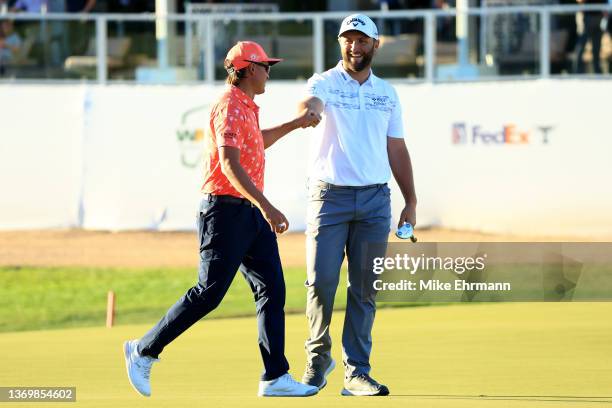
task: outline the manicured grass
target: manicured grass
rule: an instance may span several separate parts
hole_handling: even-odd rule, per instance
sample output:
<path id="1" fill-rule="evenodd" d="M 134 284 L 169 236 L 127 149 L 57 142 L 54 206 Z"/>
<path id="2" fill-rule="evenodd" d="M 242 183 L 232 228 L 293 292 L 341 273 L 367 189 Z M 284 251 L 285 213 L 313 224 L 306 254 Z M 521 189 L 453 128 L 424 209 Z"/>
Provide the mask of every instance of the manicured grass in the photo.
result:
<path id="1" fill-rule="evenodd" d="M 112 290 L 116 293 L 116 324 L 154 322 L 197 281 L 197 270 L 193 268 L 173 269 L 31 268 L 0 268 L 0 332 L 105 325 L 107 291 Z M 254 315 L 255 311 L 252 293 L 240 271 L 221 305 L 210 314 L 208 318 Z M 303 312 L 305 307 L 305 270 L 301 268 L 285 268 L 285 278 L 287 290 L 286 312 Z M 345 303 L 346 271 L 343 271 L 335 307 L 343 307 Z"/>
<path id="2" fill-rule="evenodd" d="M 126 377 L 121 345 L 124 340 L 141 336 L 150 328 L 148 324 L 124 325 L 109 329 L 99 327 L 0 334 L 1 365 L 0 382 L 3 386 L 76 386 L 77 402 L 60 406 L 91 408 L 115 407 L 146 408 L 169 407 L 277 408 L 347 407 L 398 408 L 411 407 L 446 408 L 551 408 L 606 407 L 612 405 L 610 339 L 612 335 L 612 303 L 492 303 L 438 307 L 379 310 L 373 334 L 372 376 L 390 387 L 391 396 L 387 398 L 352 398 L 339 396 L 343 378 L 341 343 L 342 313 L 335 313 L 330 330 L 333 340 L 332 355 L 339 363 L 328 379 L 328 384 L 316 397 L 291 399 L 255 397 L 262 366 L 257 340 L 257 326 L 254 317 L 205 320 L 195 325 L 169 345 L 160 356 L 162 361 L 153 367 L 151 378 L 153 394 L 151 398 L 140 397 L 131 387 Z M 305 361 L 303 345 L 307 334 L 307 322 L 303 315 L 289 315 L 286 326 L 286 353 L 293 376 L 300 379 Z M 18 406 L 40 406 L 39 402 L 26 404 Z"/>

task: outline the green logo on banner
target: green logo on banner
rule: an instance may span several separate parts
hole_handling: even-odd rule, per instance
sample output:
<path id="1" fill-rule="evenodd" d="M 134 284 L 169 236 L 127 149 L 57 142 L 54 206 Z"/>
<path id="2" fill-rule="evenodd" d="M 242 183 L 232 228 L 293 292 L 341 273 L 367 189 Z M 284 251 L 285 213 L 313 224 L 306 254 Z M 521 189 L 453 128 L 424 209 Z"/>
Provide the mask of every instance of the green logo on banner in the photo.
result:
<path id="1" fill-rule="evenodd" d="M 207 104 L 190 109 L 181 115 L 180 127 L 176 131 L 176 136 L 179 147 L 181 164 L 185 167 L 191 169 L 198 167 L 201 163 L 204 146 L 204 141 L 205 129 L 208 122 L 209 105 Z"/>

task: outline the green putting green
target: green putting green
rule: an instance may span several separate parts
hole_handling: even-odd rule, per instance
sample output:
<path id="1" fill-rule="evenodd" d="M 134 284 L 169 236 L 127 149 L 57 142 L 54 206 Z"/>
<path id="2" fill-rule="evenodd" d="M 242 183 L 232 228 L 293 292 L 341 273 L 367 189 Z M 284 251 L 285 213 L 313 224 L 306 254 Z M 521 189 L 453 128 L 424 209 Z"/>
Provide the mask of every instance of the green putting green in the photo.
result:
<path id="1" fill-rule="evenodd" d="M 388 385 L 393 396 L 386 398 L 341 397 L 342 364 L 330 375 L 328 386 L 316 397 L 300 399 L 267 399 L 255 397 L 260 369 L 255 317 L 212 320 L 199 322 L 167 348 L 152 371 L 153 396 L 147 399 L 138 395 L 130 386 L 126 377 L 122 352 L 122 341 L 142 335 L 150 325 L 122 325 L 109 330 L 103 327 L 8 333 L 0 334 L 1 365 L 0 382 L 1 386 L 77 386 L 77 402 L 53 405 L 72 407 L 315 407 L 329 406 L 370 407 L 587 407 L 612 405 L 612 356 L 610 342 L 612 335 L 612 303 L 501 303 L 458 305 L 422 308 L 384 309 L 379 311 L 374 330 L 373 377 Z M 287 356 L 292 366 L 291 373 L 300 379 L 304 364 L 303 342 L 307 332 L 305 316 L 292 315 L 287 317 Z M 343 315 L 337 312 L 333 320 L 334 358 L 341 360 L 340 340 Z M 32 403 L 19 406 L 39 406 Z"/>

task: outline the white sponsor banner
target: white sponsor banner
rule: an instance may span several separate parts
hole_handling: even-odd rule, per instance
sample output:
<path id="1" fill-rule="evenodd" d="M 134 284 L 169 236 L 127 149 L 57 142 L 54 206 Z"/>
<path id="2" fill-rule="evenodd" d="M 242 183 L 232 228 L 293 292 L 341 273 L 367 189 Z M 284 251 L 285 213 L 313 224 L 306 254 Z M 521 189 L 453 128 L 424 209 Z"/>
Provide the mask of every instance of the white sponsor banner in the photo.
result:
<path id="1" fill-rule="evenodd" d="M 430 212 L 435 218 L 435 223 L 446 227 L 500 233 L 548 235 L 574 235 L 583 237 L 608 236 L 612 233 L 612 160 L 608 157 L 612 147 L 612 128 L 609 117 L 610 96 L 612 92 L 612 81 L 550 81 L 404 86 L 398 86 L 407 128 L 407 143 L 413 159 L 420 210 Z"/>
<path id="2" fill-rule="evenodd" d="M 80 226 L 79 211 L 79 196 L 82 183 L 82 168 L 83 98 L 84 88 L 80 86 L 30 86 L 2 85 L 0 91 L 0 230 L 14 229 L 61 228 L 76 227 Z"/>
<path id="3" fill-rule="evenodd" d="M 91 102 L 86 113 L 88 125 L 85 135 L 85 187 L 83 197 L 84 214 L 83 227 L 89 229 L 106 229 L 115 230 L 132 229 L 177 230 L 194 228 L 201 182 L 201 156 L 202 152 L 201 133 L 208 121 L 208 112 L 219 89 L 207 87 L 181 87 L 149 86 L 135 87 L 125 86 L 92 87 L 87 94 Z"/>
<path id="4" fill-rule="evenodd" d="M 129 229 L 181 230 L 194 228 L 198 205 L 201 198 L 203 136 L 209 124 L 209 111 L 224 87 L 185 87 L 145 86 L 136 88 L 127 86 L 94 87 L 88 94 L 90 100 L 85 138 L 85 186 L 83 198 L 84 216 L 83 228 L 116 230 Z M 306 157 L 308 143 L 306 131 L 298 130 L 278 142 L 266 152 L 266 169 L 265 192 L 275 206 L 285 213 L 293 230 L 304 229 Z M 263 129 L 292 119 L 296 113 L 297 96 L 293 85 L 255 98 L 261 107 L 260 124 Z M 284 104 L 278 97 L 286 92 L 293 93 L 291 102 Z"/>
<path id="5" fill-rule="evenodd" d="M 612 81 L 578 81 L 574 80 L 434 85 L 395 85 L 402 101 L 407 143 L 413 163 L 418 197 L 418 226 L 437 224 L 445 227 L 476 229 L 491 232 L 546 235 L 609 236 L 612 229 L 612 189 L 609 181 L 612 174 L 612 162 L 607 157 L 612 146 L 610 125 L 605 112 L 612 89 Z M 223 86 L 137 86 L 120 85 L 101 87 L 0 86 L 0 108 L 4 114 L 0 126 L 2 178 L 6 193 L 0 205 L 0 229 L 82 226 L 89 229 L 123 230 L 128 229 L 177 230 L 193 229 L 200 195 L 202 138 L 208 123 L 208 113 Z M 309 129 L 293 132 L 266 151 L 266 195 L 289 219 L 292 231 L 304 229 L 309 140 L 316 135 Z M 293 119 L 304 84 L 270 82 L 264 95 L 256 96 L 262 129 Z M 392 181 L 394 225 L 404 203 L 397 187 Z"/>

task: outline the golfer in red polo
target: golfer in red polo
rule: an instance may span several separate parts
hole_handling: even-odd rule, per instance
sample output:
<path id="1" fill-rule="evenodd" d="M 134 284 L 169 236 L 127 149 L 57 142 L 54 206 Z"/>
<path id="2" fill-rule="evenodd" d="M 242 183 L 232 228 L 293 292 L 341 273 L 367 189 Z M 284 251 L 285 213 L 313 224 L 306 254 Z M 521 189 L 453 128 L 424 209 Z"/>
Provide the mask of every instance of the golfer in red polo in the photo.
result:
<path id="1" fill-rule="evenodd" d="M 285 283 L 275 233 L 283 233 L 289 227 L 286 217 L 267 200 L 263 193 L 265 161 L 264 149 L 294 129 L 318 125 L 320 116 L 307 110 L 291 121 L 276 127 L 259 130 L 259 108 L 254 101 L 255 95 L 264 93 L 271 66 L 282 60 L 268 57 L 260 45 L 245 40 L 236 44 L 227 55 L 224 66 L 228 73 L 228 88 L 211 110 L 210 127 L 206 137 L 204 176 L 198 226 L 200 261 L 198 283 L 187 291 L 156 325 L 140 339 L 125 342 L 124 349 L 128 376 L 133 387 L 143 396 L 150 396 L 150 368 L 164 348 L 187 329 L 218 306 L 229 288 L 238 269 L 242 272 L 254 293 L 259 331 L 259 345 L 264 367 L 259 386 L 258 396 L 307 396 L 317 394 L 318 388 L 297 382 L 288 374 L 289 366 L 284 354 L 285 330 L 284 306 L 285 302 Z M 214 376 L 214 366 L 206 371 Z"/>

